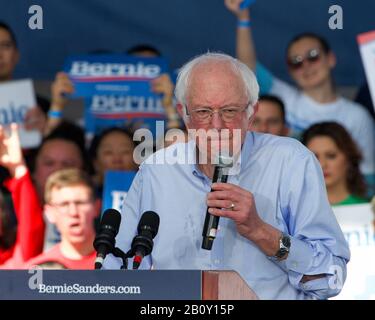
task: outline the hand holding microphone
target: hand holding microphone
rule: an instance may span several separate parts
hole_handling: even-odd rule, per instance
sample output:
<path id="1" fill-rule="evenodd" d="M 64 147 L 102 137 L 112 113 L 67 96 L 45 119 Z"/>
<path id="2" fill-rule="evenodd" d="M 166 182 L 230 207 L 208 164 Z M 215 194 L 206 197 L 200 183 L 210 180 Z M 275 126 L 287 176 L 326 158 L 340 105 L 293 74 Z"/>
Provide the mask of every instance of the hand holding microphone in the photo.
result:
<path id="1" fill-rule="evenodd" d="M 220 217 L 212 215 L 208 212 L 209 208 L 207 208 L 204 226 L 202 234 L 203 238 L 202 243 L 202 249 L 208 250 L 212 249 L 213 242 L 216 237 L 219 221 Z M 219 154 L 218 163 L 215 167 L 212 183 L 218 183 L 216 182 L 227 183 L 229 169 L 233 166 L 233 159 Z M 213 191 L 211 188 L 211 192 Z"/>

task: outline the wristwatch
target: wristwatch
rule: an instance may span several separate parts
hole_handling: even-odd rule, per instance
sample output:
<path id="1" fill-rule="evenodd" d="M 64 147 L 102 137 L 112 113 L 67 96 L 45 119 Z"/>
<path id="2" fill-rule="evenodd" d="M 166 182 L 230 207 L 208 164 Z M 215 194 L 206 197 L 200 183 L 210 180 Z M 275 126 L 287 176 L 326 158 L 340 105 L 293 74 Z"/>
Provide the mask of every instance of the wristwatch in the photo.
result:
<path id="1" fill-rule="evenodd" d="M 279 248 L 275 255 L 272 258 L 278 261 L 282 260 L 286 257 L 289 252 L 291 244 L 290 236 L 284 233 L 282 233 L 279 240 Z"/>

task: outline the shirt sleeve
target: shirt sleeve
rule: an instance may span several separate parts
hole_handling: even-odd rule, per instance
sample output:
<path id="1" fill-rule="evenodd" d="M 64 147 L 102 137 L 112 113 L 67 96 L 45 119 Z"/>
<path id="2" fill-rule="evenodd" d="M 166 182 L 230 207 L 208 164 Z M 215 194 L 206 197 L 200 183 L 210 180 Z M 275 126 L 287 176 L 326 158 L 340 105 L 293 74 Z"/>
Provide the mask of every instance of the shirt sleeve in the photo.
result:
<path id="1" fill-rule="evenodd" d="M 273 82 L 273 78 L 274 78 L 272 74 L 265 66 L 260 63 L 257 62 L 256 65 L 255 72 L 256 76 L 260 89 L 260 95 L 267 94 L 269 94 L 272 87 Z"/>
<path id="2" fill-rule="evenodd" d="M 17 234 L 16 238 L 15 251 L 21 252 L 21 259 L 24 261 L 19 261 L 20 263 L 26 261 L 42 252 L 44 240 L 44 223 L 41 204 L 40 204 L 37 193 L 33 185 L 29 171 L 24 176 L 18 179 L 13 178 L 5 181 L 5 185 L 11 193 L 17 219 L 18 223 L 17 228 Z"/>
<path id="3" fill-rule="evenodd" d="M 286 260 L 277 263 L 288 273 L 290 283 L 295 287 L 303 291 L 312 298 L 323 299 L 339 294 L 346 277 L 346 265 L 350 257 L 350 251 L 328 201 L 322 172 L 319 164 L 311 152 L 306 150 L 292 157 L 286 166 L 288 167 L 283 178 L 283 183 L 280 190 L 283 216 L 289 233 L 291 237 L 291 244 L 290 251 Z M 324 273 L 325 277 L 301 283 L 303 275 L 319 275 Z"/>

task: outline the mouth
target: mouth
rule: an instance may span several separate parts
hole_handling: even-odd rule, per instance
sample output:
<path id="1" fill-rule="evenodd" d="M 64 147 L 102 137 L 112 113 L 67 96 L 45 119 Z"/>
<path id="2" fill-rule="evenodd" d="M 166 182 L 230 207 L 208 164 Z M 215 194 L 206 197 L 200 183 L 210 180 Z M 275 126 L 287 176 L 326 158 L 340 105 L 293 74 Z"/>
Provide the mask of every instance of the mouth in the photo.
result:
<path id="1" fill-rule="evenodd" d="M 69 230 L 72 235 L 82 235 L 83 233 L 83 228 L 80 222 L 74 222 L 70 224 L 69 225 Z"/>

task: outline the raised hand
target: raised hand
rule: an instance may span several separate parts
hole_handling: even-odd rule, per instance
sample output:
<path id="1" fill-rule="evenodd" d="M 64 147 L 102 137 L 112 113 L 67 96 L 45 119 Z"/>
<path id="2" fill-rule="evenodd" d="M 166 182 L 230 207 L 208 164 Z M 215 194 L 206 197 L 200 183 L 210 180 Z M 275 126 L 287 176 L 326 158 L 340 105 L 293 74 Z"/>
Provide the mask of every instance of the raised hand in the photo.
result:
<path id="1" fill-rule="evenodd" d="M 230 11 L 236 16 L 239 18 L 237 19 L 247 19 L 249 15 L 249 11 L 247 8 L 242 10 L 240 9 L 240 5 L 243 0 L 226 0 L 224 1 L 226 8 Z"/>
<path id="2" fill-rule="evenodd" d="M 26 112 L 25 117 L 24 124 L 24 128 L 27 130 L 32 130 L 34 129 L 39 131 L 43 134 L 46 125 L 47 119 L 47 118 L 43 111 L 38 107 L 33 107 Z"/>
<path id="3" fill-rule="evenodd" d="M 27 168 L 22 154 L 18 130 L 18 124 L 12 123 L 10 127 L 10 132 L 11 133 L 7 134 L 2 126 L 0 126 L 0 164 L 6 168 L 7 168 L 11 176 L 15 178 L 19 178 L 23 176 L 27 172 Z"/>
<path id="4" fill-rule="evenodd" d="M 67 74 L 63 72 L 58 72 L 56 75 L 54 82 L 52 84 L 51 88 L 52 100 L 51 107 L 53 110 L 57 110 L 61 111 L 64 107 L 66 105 L 67 99 L 64 95 L 65 94 L 72 94 L 74 91 L 74 86 L 72 82 L 69 78 Z"/>
<path id="5" fill-rule="evenodd" d="M 154 93 L 163 94 L 163 105 L 164 103 L 164 99 L 166 103 L 172 104 L 174 85 L 171 80 L 168 74 L 164 73 L 151 81 L 151 89 Z"/>

